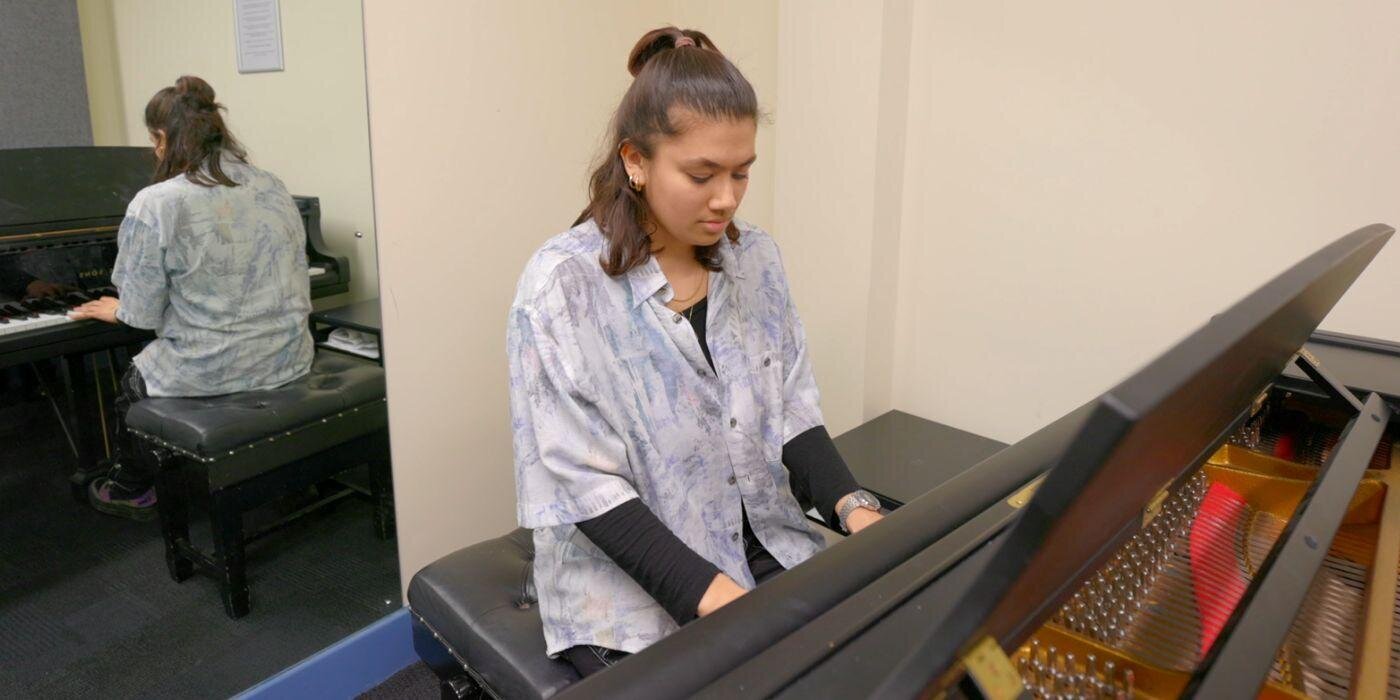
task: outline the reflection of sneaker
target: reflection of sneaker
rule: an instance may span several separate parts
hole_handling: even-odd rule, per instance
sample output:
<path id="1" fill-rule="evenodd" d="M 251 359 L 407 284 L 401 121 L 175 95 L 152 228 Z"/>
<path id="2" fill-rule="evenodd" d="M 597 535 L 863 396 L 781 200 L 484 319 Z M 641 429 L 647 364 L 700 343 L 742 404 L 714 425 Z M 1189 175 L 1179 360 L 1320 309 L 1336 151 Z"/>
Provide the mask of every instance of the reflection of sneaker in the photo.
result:
<path id="1" fill-rule="evenodd" d="M 137 521 L 149 521 L 156 517 L 156 506 L 157 500 L 154 488 L 148 488 L 142 493 L 130 494 L 107 478 L 98 478 L 90 483 L 88 489 L 88 501 L 97 510 L 104 513 Z"/>

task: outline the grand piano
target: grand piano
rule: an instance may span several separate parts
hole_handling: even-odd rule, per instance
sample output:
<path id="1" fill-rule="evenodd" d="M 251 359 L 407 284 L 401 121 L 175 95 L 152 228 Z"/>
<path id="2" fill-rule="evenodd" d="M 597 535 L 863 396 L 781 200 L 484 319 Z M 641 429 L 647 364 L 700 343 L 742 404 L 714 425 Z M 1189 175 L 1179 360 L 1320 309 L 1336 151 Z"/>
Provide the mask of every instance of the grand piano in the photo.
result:
<path id="1" fill-rule="evenodd" d="M 1400 613 L 1396 592 L 1400 563 L 1400 453 L 1392 453 L 1397 395 L 1373 387 L 1396 385 L 1400 348 L 1384 342 L 1333 342 L 1328 354 L 1358 353 L 1390 376 L 1339 378 L 1305 345 L 1316 327 L 1394 232 L 1376 224 L 1340 238 L 1273 279 L 1103 395 L 899 508 L 882 521 L 609 669 L 563 688 L 559 698 L 796 697 L 1111 697 L 1400 697 Z M 435 634 L 446 627 L 414 609 Z"/>
<path id="2" fill-rule="evenodd" d="M 99 352 L 133 347 L 152 339 L 150 331 L 92 321 L 72 321 L 65 315 L 70 308 L 103 295 L 117 295 L 109 277 L 117 251 L 116 234 L 131 198 L 150 183 L 154 166 L 152 149 L 136 147 L 63 147 L 0 150 L 0 369 L 57 358 L 69 426 L 80 468 L 90 467 L 96 457 L 90 453 L 101 445 L 100 432 L 83 429 L 102 418 L 96 410 L 98 396 L 83 397 L 84 391 L 102 392 L 102 384 L 86 376 L 93 363 L 82 359 Z M 351 272 L 347 258 L 330 253 L 321 236 L 319 199 L 312 197 L 295 197 L 305 228 L 309 283 L 313 299 L 348 292 Z M 36 299 L 34 291 L 59 292 Z"/>

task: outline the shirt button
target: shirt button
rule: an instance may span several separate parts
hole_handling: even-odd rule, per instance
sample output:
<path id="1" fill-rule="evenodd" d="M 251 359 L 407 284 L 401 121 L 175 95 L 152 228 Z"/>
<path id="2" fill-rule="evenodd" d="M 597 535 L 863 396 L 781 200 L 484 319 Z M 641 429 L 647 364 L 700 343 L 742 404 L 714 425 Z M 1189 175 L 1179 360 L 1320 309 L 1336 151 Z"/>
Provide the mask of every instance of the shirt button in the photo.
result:
<path id="1" fill-rule="evenodd" d="M 677 324 L 681 323 L 683 319 L 683 318 L 680 314 L 676 314 L 673 318 L 673 322 Z"/>
<path id="2" fill-rule="evenodd" d="M 736 477 L 735 477 L 731 475 L 728 479 L 728 484 L 732 485 L 736 484 Z"/>
<path id="3" fill-rule="evenodd" d="M 736 418 L 731 418 L 729 422 L 730 427 L 733 428 L 737 427 L 738 422 Z"/>
<path id="4" fill-rule="evenodd" d="M 707 373 L 702 369 L 697 369 L 697 375 L 701 377 L 706 377 Z"/>
<path id="5" fill-rule="evenodd" d="M 736 532 L 731 534 L 731 541 L 735 541 L 737 542 L 739 538 L 739 533 Z"/>
<path id="6" fill-rule="evenodd" d="M 762 363 L 764 367 L 769 367 L 771 363 L 771 358 L 765 358 Z"/>

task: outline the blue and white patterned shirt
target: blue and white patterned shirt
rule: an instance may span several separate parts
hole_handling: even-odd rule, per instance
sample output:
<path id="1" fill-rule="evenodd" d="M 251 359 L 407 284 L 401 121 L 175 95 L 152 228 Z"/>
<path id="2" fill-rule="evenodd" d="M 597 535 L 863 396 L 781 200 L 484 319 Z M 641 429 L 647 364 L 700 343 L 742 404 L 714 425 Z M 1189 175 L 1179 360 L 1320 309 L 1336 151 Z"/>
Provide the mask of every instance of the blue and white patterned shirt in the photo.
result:
<path id="1" fill-rule="evenodd" d="M 314 350 L 307 323 L 311 308 L 304 231 L 298 208 L 282 182 L 272 174 L 227 157 L 222 162 L 223 171 L 240 186 L 199 186 L 181 175 L 143 189 L 131 200 L 118 235 L 118 252 L 111 278 L 121 293 L 117 318 L 128 325 L 155 330 L 157 337 L 134 360 L 151 396 L 210 396 L 280 386 L 309 372 Z"/>
<path id="2" fill-rule="evenodd" d="M 720 244 L 723 272 L 711 272 L 707 338 L 715 368 L 712 372 L 687 319 L 664 306 L 674 295 L 655 258 L 615 279 L 602 270 L 599 259 L 606 242 L 591 220 L 550 240 L 530 259 L 520 281 L 508 324 L 511 405 L 519 524 L 534 530 L 534 574 L 549 655 L 585 643 L 635 653 L 677 629 L 676 623 L 652 597 L 574 526 L 637 497 L 688 546 L 746 588 L 754 587 L 741 534 L 744 510 L 757 537 L 778 562 L 789 569 L 819 551 L 825 543 L 795 501 L 781 457 L 784 443 L 823 422 L 803 330 L 792 303 L 777 247 L 765 232 L 741 223 L 739 242 Z"/>

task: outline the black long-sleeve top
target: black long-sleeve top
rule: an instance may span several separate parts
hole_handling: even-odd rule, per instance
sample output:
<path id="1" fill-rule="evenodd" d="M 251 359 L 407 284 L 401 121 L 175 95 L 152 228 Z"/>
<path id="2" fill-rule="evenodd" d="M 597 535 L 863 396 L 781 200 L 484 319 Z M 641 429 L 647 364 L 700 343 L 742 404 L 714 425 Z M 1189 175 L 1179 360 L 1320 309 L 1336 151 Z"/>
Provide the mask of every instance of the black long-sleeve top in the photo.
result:
<path id="1" fill-rule="evenodd" d="M 679 624 L 695 619 L 699 602 L 719 571 L 716 566 L 693 551 L 663 524 L 657 516 L 638 499 L 632 499 L 600 515 L 577 524 L 580 530 L 647 591 Z M 835 509 L 838 501 L 859 488 L 824 426 L 817 426 L 798 435 L 784 445 L 782 459 L 789 471 L 794 494 L 800 504 L 813 506 L 833 530 L 838 527 Z M 706 359 L 713 371 L 713 362 L 705 337 L 707 299 L 702 299 L 687 312 Z M 761 547 L 745 513 L 743 525 L 746 550 Z"/>

